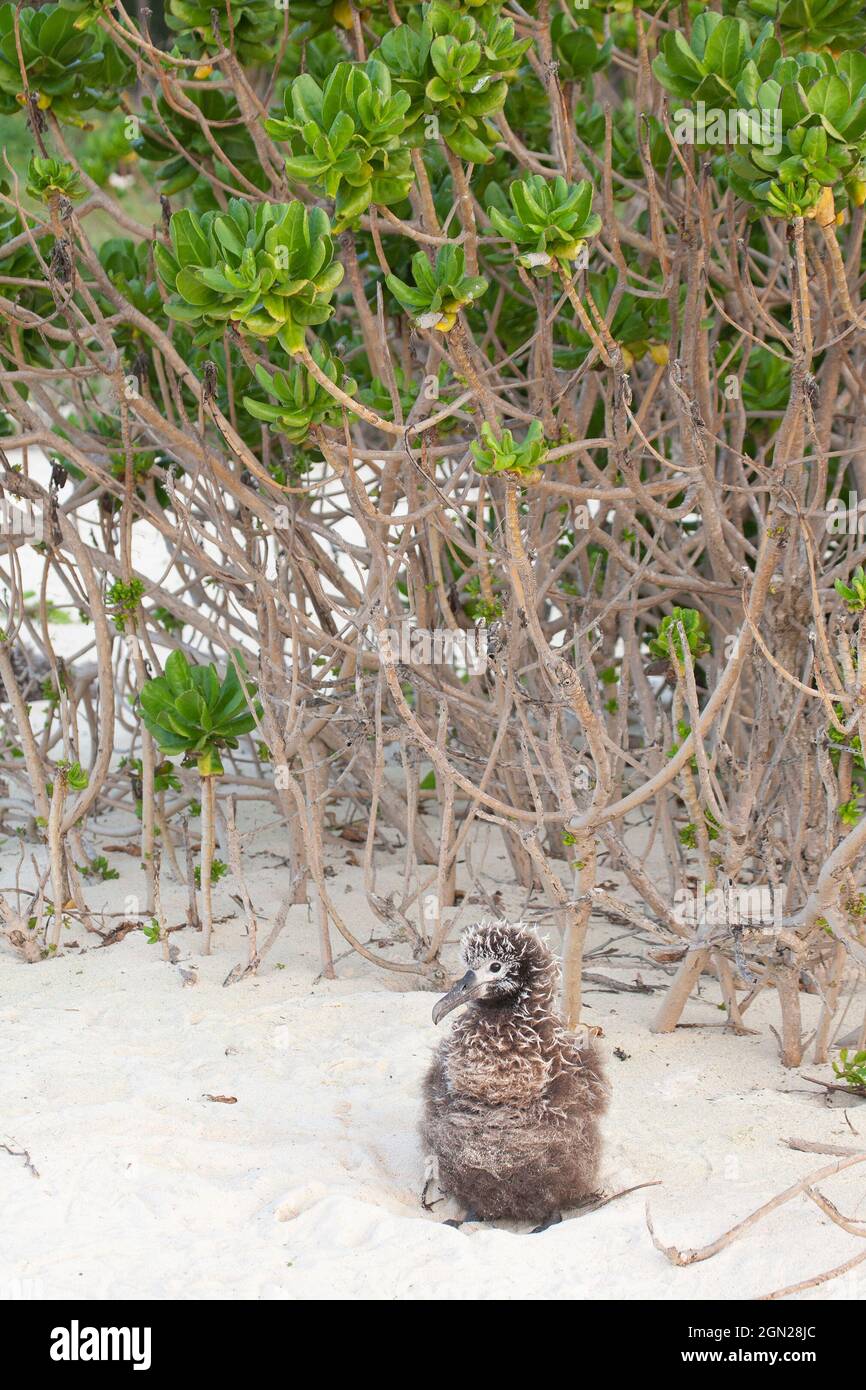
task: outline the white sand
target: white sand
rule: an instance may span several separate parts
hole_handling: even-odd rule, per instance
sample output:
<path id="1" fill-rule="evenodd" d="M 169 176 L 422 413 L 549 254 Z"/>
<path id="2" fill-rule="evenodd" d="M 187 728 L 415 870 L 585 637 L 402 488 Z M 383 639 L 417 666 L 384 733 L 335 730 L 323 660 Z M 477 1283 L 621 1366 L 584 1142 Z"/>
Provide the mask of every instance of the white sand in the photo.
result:
<path id="1" fill-rule="evenodd" d="M 866 1105 L 848 1110 L 826 1108 L 819 1090 L 780 1066 L 769 1023 L 776 1023 L 773 997 L 761 998 L 746 1017 L 756 1036 L 736 1037 L 723 1029 L 714 982 L 686 1010 L 685 1021 L 709 1026 L 653 1037 L 647 1028 L 660 996 L 587 992 L 588 1020 L 602 1024 L 614 1099 L 606 1127 L 605 1189 L 658 1180 L 661 1184 L 537 1235 L 472 1226 L 457 1231 L 442 1224 L 449 1207 L 427 1216 L 418 1205 L 424 1161 L 416 1134 L 420 1084 L 436 1035 L 429 1015 L 434 997 L 353 958 L 341 961 L 337 982 L 320 981 L 317 934 L 301 906 L 258 976 L 226 988 L 221 983 L 246 950 L 240 916 L 218 926 L 215 955 L 200 959 L 200 937 L 187 931 L 173 935 L 182 968 L 198 970 L 192 986 L 137 932 L 108 948 L 92 949 L 97 938 L 75 929 L 81 946 L 36 966 L 24 966 L 0 946 L 0 1053 L 3 1073 L 0 1142 L 28 1153 L 39 1175 L 0 1148 L 0 1296 L 150 1298 L 735 1298 L 759 1295 L 841 1263 L 860 1246 L 801 1196 L 714 1259 L 688 1268 L 674 1268 L 653 1248 L 643 1218 L 648 1196 L 660 1239 L 690 1247 L 712 1239 L 763 1201 L 832 1158 L 789 1150 L 781 1141 L 789 1137 L 866 1148 Z M 360 890 L 360 870 L 346 864 L 349 845 L 330 842 L 331 890 L 360 936 L 383 935 Z M 120 912 L 125 894 L 141 889 L 141 873 L 131 856 L 109 853 L 122 879 L 89 889 L 90 902 Z M 249 878 L 262 922 L 270 922 L 287 872 L 258 857 Z M 846 1214 L 866 1217 L 866 1172 L 858 1169 L 823 1186 Z M 863 1269 L 806 1296 L 863 1298 Z M 507 861 L 493 853 L 487 865 L 490 883 L 511 881 Z M 170 923 L 183 917 L 179 892 L 167 881 L 164 895 Z M 632 981 L 637 965 L 593 962 L 594 969 Z M 592 939 L 601 944 L 623 930 L 600 921 Z M 4 888 L 13 881 L 8 841 L 0 866 Z M 219 915 L 236 911 L 222 884 L 216 894 Z M 208 1101 L 206 1093 L 237 1097 L 236 1105 Z M 813 1020 L 817 1001 L 804 997 L 804 1016 Z M 643 978 L 659 984 L 665 977 L 642 968 Z"/>

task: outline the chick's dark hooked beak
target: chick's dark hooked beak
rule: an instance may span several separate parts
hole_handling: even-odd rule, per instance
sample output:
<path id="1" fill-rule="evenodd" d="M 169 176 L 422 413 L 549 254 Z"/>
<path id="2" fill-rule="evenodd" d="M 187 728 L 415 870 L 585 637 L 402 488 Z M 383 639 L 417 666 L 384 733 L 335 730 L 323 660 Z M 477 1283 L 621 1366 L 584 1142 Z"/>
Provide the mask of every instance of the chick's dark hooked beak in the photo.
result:
<path id="1" fill-rule="evenodd" d="M 438 1024 L 448 1013 L 475 998 L 483 991 L 486 982 L 478 978 L 477 973 L 469 969 L 464 976 L 438 1001 L 432 1012 L 432 1017 L 434 1024 Z"/>

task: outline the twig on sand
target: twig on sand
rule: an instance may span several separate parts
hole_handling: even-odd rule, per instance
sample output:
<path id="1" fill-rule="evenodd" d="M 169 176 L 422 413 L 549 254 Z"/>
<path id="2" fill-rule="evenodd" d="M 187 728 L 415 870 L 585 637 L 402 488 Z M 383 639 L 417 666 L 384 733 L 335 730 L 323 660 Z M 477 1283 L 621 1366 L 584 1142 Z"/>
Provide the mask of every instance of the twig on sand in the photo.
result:
<path id="1" fill-rule="evenodd" d="M 192 847 L 189 828 L 189 818 L 185 815 L 182 819 L 182 829 L 184 848 L 188 894 L 188 919 L 190 927 L 198 931 L 201 931 L 201 922 L 198 909 Z"/>
<path id="2" fill-rule="evenodd" d="M 841 1265 L 798 1283 L 762 1296 L 758 1301 L 769 1301 L 783 1298 L 827 1282 L 848 1272 L 866 1260 L 866 1249 Z M 822 1194 L 808 1187 L 806 1193 L 833 1222 L 848 1233 L 866 1239 L 866 1225 L 851 1220 L 842 1215 L 831 1201 Z"/>
<path id="3" fill-rule="evenodd" d="M 831 1144 L 794 1138 L 790 1138 L 780 1141 L 790 1148 L 799 1151 L 824 1154 L 839 1157 L 857 1156 L 861 1150 L 848 1146 Z"/>
<path id="4" fill-rule="evenodd" d="M 674 1246 L 665 1246 L 656 1238 L 648 1203 L 646 1209 L 646 1221 L 653 1244 L 672 1263 L 679 1266 L 686 1266 L 709 1259 L 724 1249 L 764 1217 L 800 1194 L 809 1195 L 809 1190 L 815 1183 L 866 1161 L 866 1152 L 847 1157 L 806 1176 L 757 1209 L 739 1223 L 706 1246 L 693 1249 L 681 1250 Z"/>
<path id="5" fill-rule="evenodd" d="M 258 963 L 259 958 L 257 938 L 258 926 L 254 908 L 243 872 L 240 839 L 237 828 L 234 797 L 226 797 L 224 809 L 230 863 L 233 875 L 238 887 L 240 901 L 244 912 L 248 937 L 248 964 Z"/>
<path id="6" fill-rule="evenodd" d="M 866 1224 L 861 1220 L 845 1217 L 830 1199 L 816 1190 L 809 1188 L 806 1195 L 835 1223 L 848 1233 L 866 1238 Z"/>
<path id="7" fill-rule="evenodd" d="M 828 1082 L 818 1078 L 804 1076 L 803 1079 L 807 1081 L 822 1087 L 829 1093 L 834 1093 L 838 1092 L 860 1098 L 866 1099 L 866 1087 L 862 1086 Z"/>
<path id="8" fill-rule="evenodd" d="M 294 902 L 294 890 L 302 876 L 302 870 L 294 874 L 277 913 L 274 926 L 260 949 L 245 963 L 240 963 L 233 967 L 223 982 L 224 986 L 236 983 L 251 973 L 256 973 L 263 959 L 272 947 L 285 926 L 289 911 Z"/>
<path id="9" fill-rule="evenodd" d="M 622 981 L 610 976 L 595 972 L 583 971 L 583 980 L 608 987 L 601 992 L 613 993 L 618 992 L 649 994 L 656 992 L 661 986 L 648 984 L 638 978 L 633 982 Z"/>
<path id="10" fill-rule="evenodd" d="M 829 1281 L 846 1273 L 866 1260 L 866 1250 L 843 1264 L 811 1278 L 761 1296 L 757 1301 L 773 1301 L 794 1295 L 808 1289 Z"/>
<path id="11" fill-rule="evenodd" d="M 30 1154 L 26 1149 L 18 1150 L 12 1148 L 10 1144 L 4 1143 L 0 1143 L 0 1148 L 12 1156 L 23 1158 L 25 1167 L 35 1178 L 39 1178 L 40 1174 L 33 1163 Z"/>
<path id="12" fill-rule="evenodd" d="M 661 1180 L 652 1180 L 640 1183 L 609 1195 L 601 1195 L 596 1199 L 589 1202 L 578 1209 L 578 1214 L 581 1216 L 597 1210 L 628 1194 L 648 1187 L 662 1185 Z"/>

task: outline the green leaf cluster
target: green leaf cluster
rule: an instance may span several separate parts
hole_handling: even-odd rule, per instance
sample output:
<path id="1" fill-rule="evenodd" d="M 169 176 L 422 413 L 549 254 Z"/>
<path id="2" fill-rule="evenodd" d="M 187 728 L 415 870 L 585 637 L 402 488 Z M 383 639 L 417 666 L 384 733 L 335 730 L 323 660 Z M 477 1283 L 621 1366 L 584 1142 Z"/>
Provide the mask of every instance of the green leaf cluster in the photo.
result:
<path id="1" fill-rule="evenodd" d="M 607 65 L 613 48 L 613 40 L 609 36 L 600 44 L 592 29 L 584 23 L 574 27 L 563 11 L 554 14 L 550 27 L 552 47 L 559 66 L 560 80 L 575 82 L 584 80 Z"/>
<path id="2" fill-rule="evenodd" d="M 275 403 L 263 402 L 247 396 L 243 398 L 244 406 L 251 416 L 283 432 L 292 443 L 301 443 L 313 426 L 323 424 L 337 425 L 341 423 L 343 412 L 341 405 L 309 372 L 303 364 L 297 362 L 285 373 L 279 371 L 271 374 L 259 363 L 256 368 L 256 379 Z M 326 345 L 316 342 L 311 351 L 312 358 L 328 378 L 348 395 L 353 395 L 357 388 L 355 381 L 345 377 L 342 363 L 331 355 Z"/>
<path id="3" fill-rule="evenodd" d="M 210 4 L 208 0 L 198 3 L 193 0 L 168 0 L 165 9 L 165 21 L 168 28 L 179 37 L 178 51 L 192 55 L 207 54 L 232 45 L 240 63 L 253 66 L 268 63 L 275 57 L 285 14 L 272 0 L 231 0 L 230 6 L 223 0 Z M 217 16 L 217 32 L 215 36 L 212 15 Z"/>
<path id="4" fill-rule="evenodd" d="M 118 579 L 109 586 L 106 596 L 106 604 L 111 612 L 114 625 L 118 632 L 123 633 L 127 632 L 127 624 L 134 618 L 145 591 L 144 581 L 133 577 L 128 583 Z"/>
<path id="5" fill-rule="evenodd" d="M 781 140 L 766 141 L 767 126 L 760 120 L 740 112 L 742 146 L 734 147 L 726 157 L 734 190 L 763 210 L 779 216 L 808 215 L 818 206 L 822 188 L 835 188 L 841 181 L 857 179 L 866 154 L 866 55 L 851 51 L 838 56 L 804 53 L 776 62 L 770 78 L 758 84 L 743 82 L 740 89 L 744 104 L 754 111 L 777 113 Z"/>
<path id="6" fill-rule="evenodd" d="M 247 699 L 255 694 L 255 682 L 241 683 L 233 660 L 229 662 L 225 676 L 221 681 L 214 664 L 192 665 L 181 651 L 174 651 L 165 662 L 165 674 L 145 682 L 140 695 L 140 705 L 143 722 L 161 750 L 167 754 L 182 754 L 187 762 L 194 762 L 201 776 L 221 776 L 224 770 L 219 750 L 238 747 L 239 738 L 255 729 L 256 722 Z M 239 652 L 234 652 L 237 663 L 243 671 L 243 662 Z M 262 707 L 256 702 L 254 708 L 260 717 Z"/>
<path id="7" fill-rule="evenodd" d="M 301 203 L 253 205 L 245 200 L 231 199 L 226 213 L 210 212 L 198 217 L 187 209 L 172 215 L 170 227 L 172 251 L 159 244 L 153 249 L 158 273 L 172 292 L 165 308 L 170 317 L 197 328 L 195 344 L 202 345 L 221 335 L 230 323 L 252 338 L 276 338 L 286 351 L 293 354 L 303 349 L 305 328 L 324 324 L 335 311 L 330 301 L 343 276 L 343 267 L 335 260 L 329 220 L 322 208 L 307 208 Z"/>
<path id="8" fill-rule="evenodd" d="M 736 192 L 760 212 L 790 220 L 815 215 L 825 188 L 833 189 L 844 180 L 854 201 L 863 202 L 863 168 L 866 157 L 866 54 L 852 50 L 838 54 L 802 49 L 785 55 L 768 19 L 753 41 L 745 18 L 704 10 L 696 17 L 689 41 L 678 30 L 665 33 L 652 69 L 660 83 L 677 98 L 706 104 L 711 120 L 715 113 L 735 113 L 730 130 L 725 123 L 722 139 L 713 138 L 707 129 L 693 131 L 697 144 L 720 143 L 730 146 L 716 164 Z"/>
<path id="9" fill-rule="evenodd" d="M 389 289 L 403 309 L 410 315 L 417 326 L 447 332 L 454 326 L 459 311 L 484 295 L 488 287 L 488 281 L 482 277 L 465 275 L 465 254 L 463 248 L 449 243 L 440 247 L 433 266 L 425 252 L 420 251 L 413 256 L 411 264 L 414 286 L 410 286 L 393 274 L 387 275 L 386 280 Z"/>
<path id="10" fill-rule="evenodd" d="M 30 158 L 26 191 L 31 197 L 48 204 L 61 197 L 76 201 L 84 196 L 85 190 L 80 178 L 72 164 L 52 158 L 45 158 L 35 155 Z"/>
<path id="11" fill-rule="evenodd" d="M 291 141 L 292 155 L 285 161 L 288 177 L 313 186 L 335 200 L 335 232 L 355 223 L 371 203 L 390 206 L 403 201 L 414 180 L 410 150 L 402 140 L 412 99 L 405 90 L 393 91 L 390 71 L 382 61 L 374 58 L 365 63 L 339 63 L 321 86 L 308 72 L 296 77 L 285 93 L 286 119 L 268 119 L 265 127 L 275 139 Z"/>
<path id="12" fill-rule="evenodd" d="M 773 20 L 785 52 L 794 53 L 807 49 L 858 47 L 866 46 L 866 14 L 861 0 L 759 0 L 738 0 L 735 12 L 747 19 L 755 19 L 758 23 Z"/>
<path id="13" fill-rule="evenodd" d="M 133 142 L 133 149 L 143 161 L 157 164 L 156 177 L 160 193 L 169 198 L 192 187 L 206 199 L 213 199 L 212 190 L 200 170 L 212 167 L 218 177 L 231 184 L 236 176 L 232 171 L 236 170 L 249 182 L 263 190 L 268 186 L 266 175 L 261 168 L 254 142 L 233 95 L 210 82 L 205 82 L 185 92 L 186 100 L 201 113 L 201 120 L 179 111 L 161 95 L 154 104 L 148 96 L 141 102 L 144 114 L 138 138 Z M 203 127 L 218 132 L 218 148 L 225 160 L 218 159 Z M 216 204 L 207 202 L 198 210 L 203 211 Z"/>
<path id="14" fill-rule="evenodd" d="M 705 616 L 698 611 L 688 608 L 674 607 L 671 614 L 664 616 L 657 632 L 648 642 L 650 652 L 656 659 L 665 659 L 678 665 L 683 665 L 684 655 L 678 624 L 682 623 L 688 648 L 693 660 L 711 651 Z"/>
<path id="15" fill-rule="evenodd" d="M 530 174 L 525 179 L 513 181 L 508 188 L 513 216 L 508 216 L 493 202 L 488 209 L 493 228 L 515 246 L 520 264 L 538 274 L 548 274 L 560 265 L 577 259 L 589 238 L 597 234 L 602 224 L 601 217 L 591 211 L 593 195 L 592 185 L 586 179 L 570 186 L 561 175 L 549 180 L 539 174 Z"/>
<path id="16" fill-rule="evenodd" d="M 40 110 L 51 110 L 61 122 L 82 126 L 84 114 L 93 109 L 110 110 L 116 107 L 118 91 L 135 81 L 134 67 L 117 46 L 101 34 L 77 28 L 75 14 L 58 5 L 47 5 L 40 9 L 22 8 L 19 15 L 21 54 L 30 92 Z M 17 7 L 8 2 L 0 8 L 0 113 L 9 114 L 20 109 L 25 103 L 14 21 Z"/>
<path id="17" fill-rule="evenodd" d="M 866 572 L 862 565 L 858 565 L 853 572 L 847 586 L 841 579 L 836 580 L 834 586 L 836 591 L 845 602 L 849 612 L 863 612 L 866 608 Z"/>
<path id="18" fill-rule="evenodd" d="M 833 1061 L 833 1071 L 836 1076 L 850 1085 L 858 1087 L 866 1088 L 866 1050 L 851 1052 L 846 1047 L 839 1050 L 838 1061 Z"/>
<path id="19" fill-rule="evenodd" d="M 782 51 L 771 22 L 766 23 L 753 42 L 745 20 L 703 9 L 695 18 L 689 40 L 679 29 L 671 29 L 663 35 L 659 45 L 659 53 L 652 65 L 654 74 L 663 87 L 677 97 L 703 102 L 709 107 L 732 109 L 738 105 L 738 84 L 745 80 L 751 86 L 756 86 L 769 75 Z"/>
<path id="20" fill-rule="evenodd" d="M 529 483 L 538 481 L 541 476 L 541 465 L 545 464 L 548 448 L 541 422 L 535 419 L 531 424 L 523 440 L 518 443 L 507 429 L 497 438 L 488 422 L 484 422 L 481 428 L 481 440 L 473 442 L 471 447 L 476 471 L 483 475 L 507 473 Z"/>
<path id="21" fill-rule="evenodd" d="M 408 138 L 416 145 L 427 139 L 441 139 L 459 158 L 477 164 L 490 163 L 499 134 L 488 118 L 503 108 L 511 80 L 532 40 L 516 38 L 513 22 L 496 13 L 492 6 L 483 8 L 477 18 L 442 0 L 434 0 L 402 25 L 386 32 L 377 53 L 390 71 L 397 87 L 410 95 Z"/>

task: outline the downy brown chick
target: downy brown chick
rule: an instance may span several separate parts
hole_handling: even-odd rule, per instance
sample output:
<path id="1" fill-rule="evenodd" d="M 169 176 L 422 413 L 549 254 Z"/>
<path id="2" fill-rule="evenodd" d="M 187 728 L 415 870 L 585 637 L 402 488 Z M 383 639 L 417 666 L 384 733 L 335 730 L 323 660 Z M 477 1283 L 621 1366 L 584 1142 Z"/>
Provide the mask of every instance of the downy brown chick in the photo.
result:
<path id="1" fill-rule="evenodd" d="M 440 1188 L 480 1219 L 548 1220 L 595 1194 L 600 1153 L 599 1117 L 607 1107 L 608 1089 L 596 1050 L 568 1030 L 555 1005 L 559 969 L 548 947 L 532 930 L 505 922 L 490 922 L 470 927 L 461 941 L 467 972 L 432 1010 L 435 1024 L 459 1006 L 465 1009 L 435 1053 L 426 1081 L 422 1137 L 426 1150 L 436 1161 Z"/>

